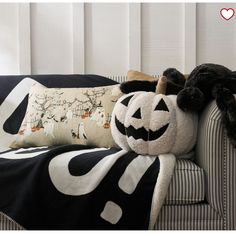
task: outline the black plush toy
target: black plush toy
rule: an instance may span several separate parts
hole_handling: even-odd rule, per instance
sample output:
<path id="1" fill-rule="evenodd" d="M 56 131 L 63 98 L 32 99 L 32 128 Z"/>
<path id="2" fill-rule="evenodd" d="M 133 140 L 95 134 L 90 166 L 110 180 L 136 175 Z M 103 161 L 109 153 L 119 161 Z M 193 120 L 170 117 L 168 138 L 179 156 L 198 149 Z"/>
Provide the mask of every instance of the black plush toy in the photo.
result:
<path id="1" fill-rule="evenodd" d="M 201 111 L 211 99 L 216 99 L 216 103 L 218 107 L 222 113 L 222 121 L 227 131 L 227 134 L 230 139 L 232 144 L 236 147 L 236 101 L 233 95 L 236 93 L 236 73 L 221 65 L 207 63 L 197 66 L 190 74 L 185 84 L 184 89 L 179 92 L 177 96 L 177 103 L 180 108 L 184 111 Z"/>
<path id="2" fill-rule="evenodd" d="M 220 92 L 222 92 L 226 89 L 231 90 L 232 94 L 236 92 L 236 74 L 227 68 L 221 65 L 206 63 L 208 64 L 202 64 L 196 67 L 190 74 L 186 82 L 183 90 L 178 94 L 177 101 L 179 107 L 183 110 L 187 110 L 198 111 L 203 109 L 208 102 L 212 99 L 217 98 Z"/>
<path id="3" fill-rule="evenodd" d="M 185 78 L 184 75 L 177 70 L 173 68 L 169 68 L 163 72 L 163 77 L 164 75 L 167 79 L 166 95 L 172 94 L 176 94 L 177 95 L 184 87 L 185 82 Z M 155 92 L 158 81 L 158 80 L 153 81 L 141 80 L 134 80 L 132 81 L 128 81 L 121 84 L 120 87 L 121 91 L 126 94 L 137 91 L 151 91 Z"/>
<path id="4" fill-rule="evenodd" d="M 166 94 L 177 94 L 177 105 L 184 111 L 192 111 L 199 112 L 204 109 L 208 102 L 213 99 L 216 99 L 216 103 L 222 114 L 222 121 L 227 131 L 227 134 L 232 144 L 236 147 L 236 101 L 233 94 L 236 94 L 236 71 L 232 71 L 221 65 L 207 63 L 197 66 L 190 74 L 186 81 L 184 75 L 174 68 L 170 68 L 164 71 L 163 75 L 167 77 L 167 85 Z M 129 81 L 121 84 L 121 89 L 123 93 L 128 93 L 136 91 L 155 91 L 157 83 L 157 81 Z"/>

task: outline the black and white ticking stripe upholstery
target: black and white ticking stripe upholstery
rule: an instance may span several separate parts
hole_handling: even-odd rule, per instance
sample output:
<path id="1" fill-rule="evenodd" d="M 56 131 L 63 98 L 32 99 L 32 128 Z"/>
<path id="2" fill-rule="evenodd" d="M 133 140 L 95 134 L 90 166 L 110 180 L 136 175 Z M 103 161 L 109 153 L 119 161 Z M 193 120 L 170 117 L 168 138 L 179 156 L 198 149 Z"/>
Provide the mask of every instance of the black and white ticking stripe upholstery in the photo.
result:
<path id="1" fill-rule="evenodd" d="M 7 216 L 1 212 L 0 213 L 0 230 L 24 230 L 24 228 L 11 219 Z"/>
<path id="2" fill-rule="evenodd" d="M 206 198 L 210 205 L 223 217 L 225 229 L 236 229 L 236 151 L 230 143 L 225 130 L 221 122 L 221 115 L 217 107 L 215 102 L 211 102 L 201 116 L 198 131 L 198 141 L 196 151 L 196 157 L 198 165 L 204 169 L 206 178 Z"/>
<path id="3" fill-rule="evenodd" d="M 119 83 L 122 83 L 127 81 L 127 76 L 125 75 L 117 75 L 119 76 L 113 75 L 114 76 L 109 76 L 107 77 Z M 161 75 L 150 75 L 156 78 L 163 76 Z"/>
<path id="4" fill-rule="evenodd" d="M 177 160 L 176 163 L 175 169 L 172 180 L 170 184 L 164 205 L 172 205 L 191 204 L 203 201 L 205 196 L 205 188 L 204 171 L 190 160 Z"/>
<path id="5" fill-rule="evenodd" d="M 186 229 L 192 230 L 197 229 L 207 230 L 236 229 L 236 151 L 230 143 L 221 121 L 221 115 L 217 107 L 215 102 L 211 102 L 201 115 L 198 130 L 198 138 L 196 150 L 196 162 L 204 171 L 205 176 L 206 196 L 206 204 L 180 205 L 167 205 L 163 206 L 158 218 L 155 228 L 164 230 L 165 229 L 171 230 Z"/>
<path id="6" fill-rule="evenodd" d="M 219 230 L 224 229 L 223 219 L 210 205 L 206 204 L 194 204 L 192 205 L 183 205 L 167 206 L 163 206 L 161 210 L 156 224 L 154 229 L 161 230 Z"/>

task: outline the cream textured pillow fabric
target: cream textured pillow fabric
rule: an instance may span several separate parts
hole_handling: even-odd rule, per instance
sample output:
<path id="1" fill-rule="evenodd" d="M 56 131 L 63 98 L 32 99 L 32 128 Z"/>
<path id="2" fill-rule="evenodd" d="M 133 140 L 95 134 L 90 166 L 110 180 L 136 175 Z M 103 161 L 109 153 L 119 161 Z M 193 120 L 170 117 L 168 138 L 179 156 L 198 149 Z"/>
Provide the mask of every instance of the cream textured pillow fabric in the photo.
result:
<path id="1" fill-rule="evenodd" d="M 63 144 L 83 144 L 101 147 L 110 147 L 115 146 L 111 133 L 110 126 L 111 115 L 114 106 L 117 100 L 122 94 L 119 88 L 119 84 L 110 86 L 87 88 L 47 88 L 40 84 L 36 83 L 30 89 L 28 104 L 26 114 L 15 140 L 11 145 L 12 148 L 36 146 L 47 146 Z"/>

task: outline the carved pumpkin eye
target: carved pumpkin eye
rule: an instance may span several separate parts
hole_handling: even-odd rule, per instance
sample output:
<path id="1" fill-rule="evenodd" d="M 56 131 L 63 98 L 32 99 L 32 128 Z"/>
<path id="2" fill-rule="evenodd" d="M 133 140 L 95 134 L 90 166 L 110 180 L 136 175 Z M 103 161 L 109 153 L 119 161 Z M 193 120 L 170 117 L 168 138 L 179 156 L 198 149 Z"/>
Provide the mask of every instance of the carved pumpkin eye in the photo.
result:
<path id="1" fill-rule="evenodd" d="M 121 102 L 123 105 L 128 106 L 129 102 L 134 95 L 130 95 L 132 96 L 129 96 L 122 101 Z"/>
<path id="2" fill-rule="evenodd" d="M 138 119 L 141 119 L 141 109 L 140 108 L 131 116 Z"/>
<path id="3" fill-rule="evenodd" d="M 162 99 L 161 99 L 157 105 L 154 110 L 157 111 L 155 110 L 160 110 L 169 112 L 169 110 L 167 106 L 166 105 L 165 101 Z"/>

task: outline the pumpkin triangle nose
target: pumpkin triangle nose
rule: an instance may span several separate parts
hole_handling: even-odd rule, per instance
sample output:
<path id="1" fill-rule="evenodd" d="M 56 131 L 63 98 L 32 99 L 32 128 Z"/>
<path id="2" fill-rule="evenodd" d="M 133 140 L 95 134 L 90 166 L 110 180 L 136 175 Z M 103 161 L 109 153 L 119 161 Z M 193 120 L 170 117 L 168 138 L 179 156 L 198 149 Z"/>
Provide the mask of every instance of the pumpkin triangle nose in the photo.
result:
<path id="1" fill-rule="evenodd" d="M 141 109 L 139 108 L 133 115 L 132 117 L 139 119 L 141 119 Z"/>

